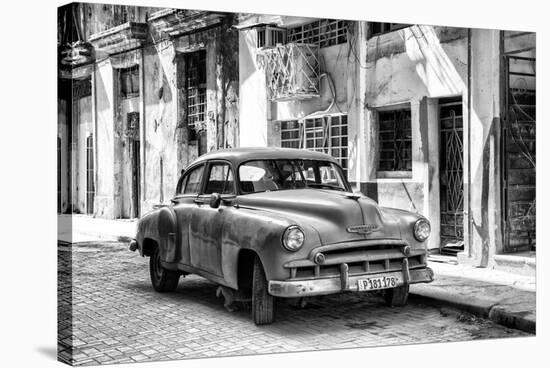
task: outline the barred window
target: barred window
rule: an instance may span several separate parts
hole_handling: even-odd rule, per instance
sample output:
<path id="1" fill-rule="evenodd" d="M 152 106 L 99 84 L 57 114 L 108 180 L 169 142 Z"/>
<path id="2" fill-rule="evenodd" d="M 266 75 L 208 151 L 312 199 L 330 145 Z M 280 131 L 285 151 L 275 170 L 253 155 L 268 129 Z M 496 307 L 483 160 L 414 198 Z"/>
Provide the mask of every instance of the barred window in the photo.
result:
<path id="1" fill-rule="evenodd" d="M 305 148 L 311 150 L 329 154 L 337 160 L 347 175 L 348 151 L 348 126 L 347 115 L 340 115 L 336 116 L 325 116 L 317 118 L 307 119 L 301 123 L 297 121 L 289 121 L 281 123 L 281 147 L 294 148 Z"/>
<path id="2" fill-rule="evenodd" d="M 300 126 L 298 121 L 285 121 L 281 123 L 281 147 L 290 148 L 300 148 L 300 140 L 301 136 L 300 131 Z"/>
<path id="3" fill-rule="evenodd" d="M 197 140 L 196 132 L 201 129 L 202 122 L 203 124 L 206 120 L 206 52 L 203 50 L 190 53 L 186 56 L 186 79 L 187 101 L 187 121 L 190 128 L 191 136 L 191 140 Z"/>
<path id="4" fill-rule="evenodd" d="M 378 169 L 380 171 L 412 171 L 412 148 L 411 125 L 411 114 L 410 109 L 403 110 L 385 111 L 380 111 L 378 115 L 379 119 L 379 149 L 380 155 Z"/>
<path id="5" fill-rule="evenodd" d="M 288 29 L 287 34 L 287 42 L 316 44 L 322 48 L 344 43 L 347 43 L 347 30 L 346 21 L 340 20 L 323 19 Z"/>
<path id="6" fill-rule="evenodd" d="M 130 98 L 134 97 L 139 96 L 139 64 L 129 68 L 122 69 L 119 71 L 120 79 L 120 94 L 122 98 Z"/>
<path id="7" fill-rule="evenodd" d="M 371 37 L 391 32 L 400 29 L 410 26 L 409 24 L 391 23 L 370 22 L 370 37 Z"/>

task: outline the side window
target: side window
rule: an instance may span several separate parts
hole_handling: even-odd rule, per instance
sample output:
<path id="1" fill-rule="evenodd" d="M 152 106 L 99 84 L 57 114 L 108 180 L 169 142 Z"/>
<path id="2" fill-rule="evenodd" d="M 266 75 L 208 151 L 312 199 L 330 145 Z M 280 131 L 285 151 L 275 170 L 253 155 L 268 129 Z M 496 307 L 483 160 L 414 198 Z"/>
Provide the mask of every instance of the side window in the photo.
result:
<path id="1" fill-rule="evenodd" d="M 198 194 L 200 190 L 201 179 L 202 179 L 204 169 L 204 165 L 202 165 L 189 172 L 183 180 L 181 188 L 181 194 Z"/>
<path id="2" fill-rule="evenodd" d="M 213 164 L 211 167 L 207 185 L 205 190 L 205 194 L 217 193 L 224 194 L 231 194 L 235 193 L 234 180 L 232 171 L 229 164 L 220 163 L 218 164 Z"/>

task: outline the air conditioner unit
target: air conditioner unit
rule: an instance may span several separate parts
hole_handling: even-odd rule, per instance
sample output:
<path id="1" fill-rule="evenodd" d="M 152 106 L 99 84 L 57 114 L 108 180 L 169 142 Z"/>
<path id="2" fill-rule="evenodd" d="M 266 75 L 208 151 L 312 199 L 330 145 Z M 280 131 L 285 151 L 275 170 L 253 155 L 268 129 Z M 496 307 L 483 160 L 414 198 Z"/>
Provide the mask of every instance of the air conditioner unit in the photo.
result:
<path id="1" fill-rule="evenodd" d="M 279 44 L 281 45 L 286 43 L 286 29 L 272 26 L 264 26 L 256 28 L 257 36 L 257 48 L 260 49 L 277 46 L 275 45 Z"/>

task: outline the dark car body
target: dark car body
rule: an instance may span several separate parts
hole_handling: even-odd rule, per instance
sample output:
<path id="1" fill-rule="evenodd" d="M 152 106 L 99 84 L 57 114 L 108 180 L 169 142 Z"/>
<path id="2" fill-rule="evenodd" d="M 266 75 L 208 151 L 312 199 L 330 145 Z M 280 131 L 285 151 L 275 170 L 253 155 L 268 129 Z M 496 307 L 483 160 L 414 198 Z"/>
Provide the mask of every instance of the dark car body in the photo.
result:
<path id="1" fill-rule="evenodd" d="M 190 273 L 197 274 L 233 290 L 251 290 L 253 261 L 256 257 L 263 267 L 269 295 L 276 297 L 292 298 L 352 291 L 383 289 L 406 285 L 413 283 L 433 281 L 433 274 L 427 266 L 427 250 L 425 241 L 418 241 L 414 234 L 418 220 L 427 222 L 422 216 L 403 210 L 379 207 L 375 201 L 361 194 L 353 193 L 349 184 L 344 179 L 339 190 L 309 187 L 283 190 L 269 190 L 245 194 L 239 175 L 239 166 L 255 160 L 318 160 L 342 172 L 335 159 L 326 154 L 299 149 L 245 148 L 216 151 L 202 156 L 188 166 L 181 177 L 171 205 L 161 206 L 146 214 L 139 220 L 137 234 L 130 248 L 137 249 L 142 256 L 148 256 L 157 248 L 162 268 L 183 274 Z M 216 185 L 208 182 L 209 172 L 216 165 L 232 171 L 224 174 L 233 178 L 234 188 L 227 193 L 206 193 L 205 188 Z M 303 244 L 299 249 L 291 251 L 282 246 L 285 231 L 295 225 L 303 232 Z M 184 194 L 181 186 L 190 186 L 202 166 L 204 167 L 197 193 Z M 377 276 L 388 276 L 389 285 L 357 285 Z"/>

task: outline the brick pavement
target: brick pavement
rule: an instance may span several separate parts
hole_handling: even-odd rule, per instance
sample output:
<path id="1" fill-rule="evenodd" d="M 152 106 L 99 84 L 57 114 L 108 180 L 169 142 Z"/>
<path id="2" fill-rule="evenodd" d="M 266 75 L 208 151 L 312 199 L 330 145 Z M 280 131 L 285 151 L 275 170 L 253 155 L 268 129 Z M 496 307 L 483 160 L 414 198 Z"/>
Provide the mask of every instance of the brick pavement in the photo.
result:
<path id="1" fill-rule="evenodd" d="M 216 285 L 198 276 L 189 276 L 181 279 L 178 289 L 172 293 L 162 294 L 154 292 L 149 282 L 148 259 L 127 250 L 127 244 L 115 242 L 75 244 L 71 247 L 59 245 L 59 360 L 78 365 L 89 365 L 196 358 L 333 349 L 466 340 L 529 335 L 523 332 L 503 327 L 448 307 L 439 308 L 412 302 L 401 308 L 386 308 L 379 297 L 362 294 L 337 295 L 312 299 L 303 310 L 279 301 L 276 323 L 268 326 L 255 326 L 250 317 L 250 306 L 244 305 L 234 313 L 227 312 L 223 306 L 223 300 L 215 297 Z"/>

